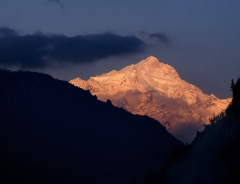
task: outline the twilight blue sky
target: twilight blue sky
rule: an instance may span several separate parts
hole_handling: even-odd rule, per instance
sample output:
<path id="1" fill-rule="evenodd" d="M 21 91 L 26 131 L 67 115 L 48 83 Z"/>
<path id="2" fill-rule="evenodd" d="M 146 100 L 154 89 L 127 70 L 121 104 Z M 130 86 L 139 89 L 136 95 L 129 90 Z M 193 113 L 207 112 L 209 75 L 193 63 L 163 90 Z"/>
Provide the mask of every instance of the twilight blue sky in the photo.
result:
<path id="1" fill-rule="evenodd" d="M 59 0 L 0 0 L 0 66 L 9 69 L 19 69 L 43 72 L 63 80 L 69 80 L 78 76 L 85 79 L 91 76 L 104 73 L 114 69 L 118 70 L 127 65 L 136 63 L 150 55 L 157 57 L 161 61 L 171 65 L 177 70 L 181 78 L 199 87 L 207 94 L 213 93 L 217 96 L 223 98 L 230 97 L 230 83 L 232 78 L 236 79 L 240 74 L 240 0 L 203 0 L 199 1 L 187 0 L 153 0 L 149 1 L 143 0 Z"/>

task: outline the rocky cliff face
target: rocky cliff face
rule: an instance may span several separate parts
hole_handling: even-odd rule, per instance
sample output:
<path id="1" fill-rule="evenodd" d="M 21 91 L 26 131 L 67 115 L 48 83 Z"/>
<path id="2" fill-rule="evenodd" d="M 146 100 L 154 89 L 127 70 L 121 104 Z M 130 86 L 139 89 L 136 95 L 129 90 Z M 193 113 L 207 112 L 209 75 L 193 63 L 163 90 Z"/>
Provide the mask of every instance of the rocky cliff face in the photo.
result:
<path id="1" fill-rule="evenodd" d="M 147 115 L 157 120 L 166 127 L 168 131 L 183 142 L 190 142 L 196 134 L 196 131 L 203 129 L 203 124 L 208 123 L 208 119 L 214 115 L 216 115 L 225 110 L 231 100 L 232 99 L 220 99 L 212 94 L 210 95 L 205 94 L 197 87 L 181 79 L 176 70 L 170 65 L 159 62 L 157 58 L 151 56 L 146 59 L 141 61 L 137 64 L 128 66 L 118 71 L 113 70 L 111 72 L 94 77 L 90 77 L 87 81 L 77 78 L 70 81 L 73 85 L 80 87 L 85 90 L 89 90 L 92 94 L 97 96 L 99 100 L 105 101 L 109 98 L 115 106 L 123 108 L 134 114 Z"/>

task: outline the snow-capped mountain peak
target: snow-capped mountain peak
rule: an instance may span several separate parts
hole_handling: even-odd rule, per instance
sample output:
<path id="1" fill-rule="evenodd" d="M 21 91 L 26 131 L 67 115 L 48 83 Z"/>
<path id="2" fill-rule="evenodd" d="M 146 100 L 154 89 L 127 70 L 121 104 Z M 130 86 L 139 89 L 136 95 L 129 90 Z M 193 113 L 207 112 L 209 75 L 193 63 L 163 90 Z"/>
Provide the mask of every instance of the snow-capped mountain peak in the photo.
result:
<path id="1" fill-rule="evenodd" d="M 93 77 L 91 77 L 86 81 L 77 78 L 69 81 L 74 85 L 86 90 L 90 90 L 92 94 L 97 96 L 99 100 L 105 101 L 109 98 L 115 106 L 121 107 L 135 114 L 147 115 L 157 120 L 167 127 L 168 131 L 183 141 L 188 142 L 193 139 L 196 133 L 196 130 L 201 130 L 204 123 L 208 123 L 210 117 L 219 113 L 226 109 L 231 99 L 219 99 L 213 94 L 209 95 L 205 94 L 197 87 L 181 79 L 176 70 L 171 66 L 160 61 L 155 57 L 151 56 L 135 64 L 129 65 L 118 71 L 114 70 L 108 73 Z M 193 130 L 191 134 L 185 135 L 185 130 L 189 131 L 190 126 Z"/>

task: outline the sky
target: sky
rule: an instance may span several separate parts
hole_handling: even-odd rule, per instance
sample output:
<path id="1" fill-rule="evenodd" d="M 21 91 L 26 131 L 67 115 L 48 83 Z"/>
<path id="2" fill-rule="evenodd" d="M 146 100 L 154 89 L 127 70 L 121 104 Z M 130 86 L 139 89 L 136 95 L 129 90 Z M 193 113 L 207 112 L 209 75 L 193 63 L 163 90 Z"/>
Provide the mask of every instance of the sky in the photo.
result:
<path id="1" fill-rule="evenodd" d="M 203 0 L 199 1 L 185 0 L 123 0 L 119 1 L 113 0 L 28 0 L 0 0 L 0 67 L 12 70 L 24 70 L 41 72 L 49 74 L 58 79 L 70 81 L 69 80 L 78 77 L 86 80 L 91 76 L 99 75 L 114 70 L 118 70 L 128 65 L 137 63 L 151 55 L 156 57 L 162 62 L 173 66 L 177 71 L 182 79 L 197 86 L 206 94 L 214 94 L 221 99 L 231 97 L 230 85 L 232 79 L 240 78 L 240 0 Z"/>

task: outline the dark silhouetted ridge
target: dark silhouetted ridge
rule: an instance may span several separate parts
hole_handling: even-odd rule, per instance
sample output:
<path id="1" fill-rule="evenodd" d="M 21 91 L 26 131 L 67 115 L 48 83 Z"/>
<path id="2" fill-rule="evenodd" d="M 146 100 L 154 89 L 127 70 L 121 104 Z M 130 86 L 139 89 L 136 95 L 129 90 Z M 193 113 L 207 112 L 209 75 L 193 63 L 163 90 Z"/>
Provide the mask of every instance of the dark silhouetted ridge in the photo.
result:
<path id="1" fill-rule="evenodd" d="M 239 167 L 240 165 L 240 78 L 235 85 L 233 81 L 232 82 L 231 89 L 233 93 L 233 97 L 232 101 L 226 110 L 226 111 L 210 119 L 210 124 L 205 126 L 204 131 L 198 132 L 193 142 L 177 151 L 175 151 L 168 157 L 165 169 L 159 174 L 149 176 L 147 184 L 153 183 L 180 184 L 193 184 L 191 183 L 200 184 L 236 184 L 240 183 Z"/>
<path id="2" fill-rule="evenodd" d="M 130 182 L 142 183 L 144 178 L 141 176 L 149 170 L 158 171 L 163 167 L 164 162 L 168 154 L 173 150 L 182 146 L 183 144 L 168 133 L 164 127 L 155 120 L 145 116 L 133 115 L 122 109 L 114 107 L 109 100 L 106 103 L 99 101 L 88 92 L 74 86 L 65 81 L 57 80 L 48 75 L 34 72 L 22 72 L 24 71 L 13 72 L 0 69 L 0 166 L 3 171 L 1 174 L 0 180 L 8 179 L 9 183 L 15 182 L 36 183 L 110 183 L 132 183 Z"/>

